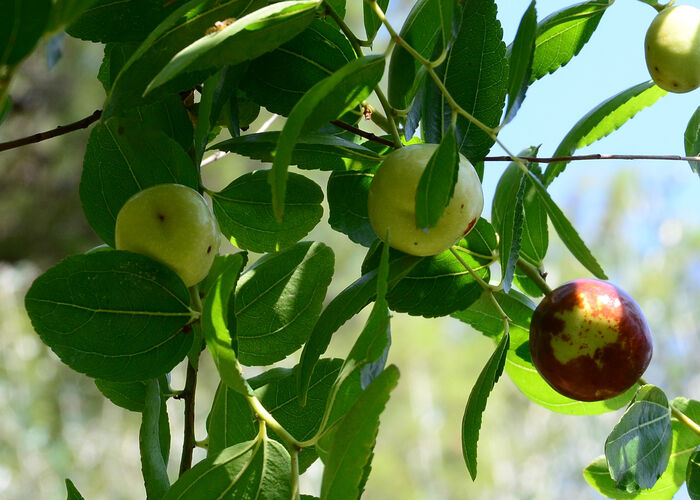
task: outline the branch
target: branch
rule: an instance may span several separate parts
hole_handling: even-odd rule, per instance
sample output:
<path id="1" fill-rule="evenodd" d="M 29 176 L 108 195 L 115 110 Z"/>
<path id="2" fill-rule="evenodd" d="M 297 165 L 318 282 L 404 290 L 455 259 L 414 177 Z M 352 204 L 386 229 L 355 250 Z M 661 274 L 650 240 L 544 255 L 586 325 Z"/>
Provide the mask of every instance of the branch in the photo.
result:
<path id="1" fill-rule="evenodd" d="M 196 445 L 195 432 L 195 395 L 197 379 L 197 370 L 188 359 L 187 366 L 187 370 L 185 387 L 180 398 L 184 400 L 185 407 L 184 412 L 184 422 L 183 445 L 179 471 L 180 476 L 192 467 L 193 451 Z"/>
<path id="2" fill-rule="evenodd" d="M 15 140 L 6 142 L 0 143 L 0 151 L 8 150 L 34 143 L 36 143 L 81 129 L 88 127 L 91 124 L 99 120 L 103 110 L 96 110 L 92 115 L 64 126 L 59 126 L 52 130 Z"/>
<path id="3" fill-rule="evenodd" d="M 393 147 L 395 146 L 393 142 L 389 140 L 379 137 L 372 133 L 364 131 L 360 129 L 339 120 L 335 120 L 330 123 L 336 126 L 343 129 L 369 140 L 375 142 L 388 146 Z"/>
<path id="4" fill-rule="evenodd" d="M 661 155 L 634 155 L 602 154 L 592 154 L 588 155 L 569 156 L 549 157 L 519 157 L 521 160 L 536 163 L 547 163 L 564 162 L 588 160 L 659 160 L 682 161 L 700 161 L 700 156 Z M 507 156 L 493 156 L 483 158 L 483 161 L 511 161 L 513 157 Z"/>

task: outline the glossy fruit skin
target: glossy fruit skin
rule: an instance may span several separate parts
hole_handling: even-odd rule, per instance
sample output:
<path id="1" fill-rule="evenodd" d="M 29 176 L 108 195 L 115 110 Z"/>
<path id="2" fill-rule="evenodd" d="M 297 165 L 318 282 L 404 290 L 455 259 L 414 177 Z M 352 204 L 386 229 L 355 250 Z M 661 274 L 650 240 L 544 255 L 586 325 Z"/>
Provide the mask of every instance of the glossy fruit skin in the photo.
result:
<path id="1" fill-rule="evenodd" d="M 700 9 L 687 5 L 681 5 L 663 9 L 655 18 L 648 29 L 645 40 L 645 52 L 647 67 L 655 83 L 664 90 L 677 93 L 683 93 L 691 91 L 700 86 Z"/>
<path id="2" fill-rule="evenodd" d="M 201 281 L 208 273 L 219 248 L 220 234 L 217 222 L 211 210 L 202 196 L 196 191 L 189 187 L 177 184 L 161 184 L 140 191 L 127 200 L 117 215 L 115 231 L 116 249 L 121 250 L 128 250 L 148 256 L 165 264 L 175 271 L 189 288 Z"/>
<path id="3" fill-rule="evenodd" d="M 369 188 L 368 205 L 370 223 L 378 237 L 383 240 L 390 228 L 390 246 L 411 255 L 424 256 L 436 255 L 449 248 L 457 241 L 467 234 L 478 221 L 483 209 L 483 193 L 478 175 L 469 161 L 460 154 L 459 161 L 458 177 L 453 196 L 435 227 L 426 230 L 416 227 L 415 205 L 417 188 L 422 174 L 438 144 L 416 144 L 406 146 L 389 153 L 375 174 Z"/>
<path id="4" fill-rule="evenodd" d="M 554 290 L 540 302 L 533 314 L 530 327 L 530 349 L 533 363 L 540 374 L 555 390 L 567 397 L 581 401 L 600 401 L 619 395 L 634 385 L 645 371 L 652 357 L 653 347 L 650 329 L 638 305 L 626 292 L 607 282 L 593 279 L 579 279 L 564 284 Z"/>

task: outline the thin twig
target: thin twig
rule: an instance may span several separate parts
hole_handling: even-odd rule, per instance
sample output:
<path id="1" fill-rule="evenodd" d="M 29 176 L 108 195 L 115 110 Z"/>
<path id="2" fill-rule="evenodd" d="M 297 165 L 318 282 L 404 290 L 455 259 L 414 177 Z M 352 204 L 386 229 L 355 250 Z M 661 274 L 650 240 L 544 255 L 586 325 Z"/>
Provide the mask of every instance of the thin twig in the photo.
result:
<path id="1" fill-rule="evenodd" d="M 661 155 L 636 155 L 602 154 L 590 154 L 588 155 L 564 156 L 538 158 L 540 157 L 519 157 L 521 160 L 529 162 L 546 163 L 565 162 L 588 160 L 659 160 L 682 161 L 700 161 L 700 156 Z M 512 157 L 508 156 L 493 156 L 483 158 L 483 161 L 490 161 L 494 162 L 505 161 L 512 161 Z"/>
<path id="2" fill-rule="evenodd" d="M 64 126 L 59 126 L 52 130 L 35 134 L 34 135 L 11 141 L 0 143 L 0 151 L 3 151 L 16 148 L 30 144 L 36 143 L 81 129 L 88 127 L 91 124 L 99 120 L 103 110 L 97 110 L 90 115 L 90 116 Z"/>
<path id="3" fill-rule="evenodd" d="M 196 445 L 195 432 L 195 397 L 197 378 L 197 369 L 188 361 L 185 387 L 181 396 L 184 401 L 185 406 L 184 413 L 184 421 L 183 446 L 179 471 L 180 475 L 190 469 L 192 465 L 193 451 Z"/>
<path id="4" fill-rule="evenodd" d="M 330 123 L 336 126 L 343 129 L 353 133 L 368 140 L 382 144 L 387 146 L 394 147 L 394 143 L 391 141 L 381 137 L 379 137 L 372 133 L 364 131 L 351 125 L 346 123 L 339 120 L 335 120 Z"/>

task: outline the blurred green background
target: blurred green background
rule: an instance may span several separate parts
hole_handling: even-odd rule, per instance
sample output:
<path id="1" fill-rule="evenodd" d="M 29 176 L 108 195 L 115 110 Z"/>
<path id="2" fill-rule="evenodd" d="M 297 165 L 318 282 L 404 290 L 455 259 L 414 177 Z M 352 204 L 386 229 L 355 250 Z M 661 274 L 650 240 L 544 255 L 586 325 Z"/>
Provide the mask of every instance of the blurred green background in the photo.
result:
<path id="1" fill-rule="evenodd" d="M 24 293 L 37 275 L 69 254 L 83 252 L 99 243 L 81 213 L 77 190 L 88 131 L 82 131 L 0 154 L 0 490 L 0 498 L 12 500 L 64 498 L 63 479 L 69 476 L 87 499 L 143 499 L 138 450 L 139 415 L 116 407 L 102 397 L 90 379 L 66 369 L 34 333 L 23 309 Z M 479 477 L 472 483 L 462 459 L 459 426 L 469 392 L 495 345 L 455 319 L 427 319 L 395 315 L 392 323 L 393 343 L 388 361 L 399 366 L 402 377 L 382 419 L 373 467 L 364 498 L 373 500 L 454 499 L 586 499 L 599 497 L 582 479 L 581 469 L 603 452 L 603 442 L 620 413 L 594 417 L 572 417 L 552 413 L 528 401 L 504 375 L 487 403 L 479 448 Z M 572 164 L 550 189 L 614 282 L 632 294 L 643 308 L 655 337 L 655 356 L 645 378 L 665 389 L 670 398 L 680 395 L 700 399 L 700 223 L 697 216 L 700 181 L 685 162 L 581 162 Z M 565 133 L 586 111 L 606 98 L 647 78 L 640 41 L 654 13 L 648 6 L 630 0 L 610 8 L 592 42 L 569 65 L 532 88 L 518 118 L 503 131 L 502 139 L 514 150 L 542 143 L 541 155 L 551 153 Z M 101 47 L 66 38 L 63 57 L 54 69 L 47 69 L 45 42 L 22 67 L 11 88 L 14 109 L 0 130 L 0 141 L 22 137 L 82 118 L 100 107 L 105 94 L 95 77 L 102 55 Z M 668 96 L 612 136 L 581 152 L 682 154 L 682 132 L 697 103 L 698 90 L 687 96 Z M 357 277 L 364 250 L 329 228 L 326 217 L 308 238 L 326 241 L 336 253 L 336 274 L 329 293 L 331 298 Z M 550 249 L 546 264 L 551 285 L 586 275 L 550 230 Z M 205 168 L 205 183 L 217 189 L 248 170 L 265 166 L 231 155 Z M 206 358 L 202 366 L 197 403 L 198 439 L 205 438 L 204 422 L 215 390 L 216 372 Z M 511 39 L 528 1 L 500 1 L 505 40 Z M 363 314 L 337 332 L 329 354 L 345 355 L 362 326 Z M 174 477 L 181 445 L 182 403 L 168 402 L 173 434 L 171 469 Z M 317 463 L 302 477 L 303 492 L 317 493 L 322 470 Z M 484 184 L 487 205 L 504 164 L 489 163 Z M 402 23 L 411 2 L 392 1 L 389 13 L 396 26 Z M 361 1 L 348 1 L 351 24 L 361 32 Z M 559 1 L 539 1 L 539 18 L 563 6 Z M 171 384 L 177 388 L 184 384 L 184 369 L 177 367 Z M 323 187 L 328 175 L 316 174 L 313 178 Z M 270 117 L 262 112 L 252 131 Z M 375 50 L 384 50 L 386 38 L 379 38 Z"/>

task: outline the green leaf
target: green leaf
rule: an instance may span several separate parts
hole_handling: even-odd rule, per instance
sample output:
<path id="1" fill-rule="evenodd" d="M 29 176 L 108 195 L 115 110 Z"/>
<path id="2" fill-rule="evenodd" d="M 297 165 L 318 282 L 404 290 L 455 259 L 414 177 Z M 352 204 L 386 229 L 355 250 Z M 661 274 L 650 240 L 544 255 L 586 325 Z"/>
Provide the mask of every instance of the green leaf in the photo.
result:
<path id="1" fill-rule="evenodd" d="M 455 4 L 455 0 L 442 0 L 438 3 L 442 35 L 442 47 L 450 48 L 453 38 L 456 33 L 455 18 L 458 12 L 458 8 Z M 459 12 L 461 15 L 461 6 L 459 6 Z"/>
<path id="2" fill-rule="evenodd" d="M 607 279 L 607 277 L 597 261 L 578 234 L 570 222 L 558 206 L 552 199 L 541 181 L 529 172 L 528 179 L 534 187 L 546 210 L 553 225 L 559 236 L 575 258 L 596 277 L 600 279 Z"/>
<path id="3" fill-rule="evenodd" d="M 398 383 L 399 370 L 391 364 L 370 384 L 340 423 L 329 451 L 323 474 L 321 489 L 321 499 L 358 498 L 361 493 L 362 479 L 370 463 L 379 425 L 379 418 L 389 398 L 390 393 Z"/>
<path id="4" fill-rule="evenodd" d="M 143 411 L 146 398 L 146 381 L 124 382 L 118 382 L 96 379 L 95 384 L 101 393 L 116 405 L 125 409 L 132 411 L 139 412 Z"/>
<path id="5" fill-rule="evenodd" d="M 651 489 L 668 465 L 671 449 L 671 415 L 667 399 L 662 390 L 650 385 L 640 387 L 633 402 L 627 409 L 606 440 L 605 447 L 605 454 L 611 476 L 615 480 L 617 488 L 631 492 L 641 489 Z"/>
<path id="6" fill-rule="evenodd" d="M 272 212 L 272 199 L 268 181 L 269 170 L 252 172 L 240 176 L 220 192 L 211 192 L 214 212 L 219 222 L 222 232 L 236 247 L 260 253 L 280 251 L 294 244 L 308 234 L 320 221 L 323 211 L 322 205 L 323 193 L 320 187 L 308 178 L 291 172 L 288 179 L 290 194 L 288 209 L 281 223 L 277 222 Z"/>
<path id="7" fill-rule="evenodd" d="M 511 325 L 510 333 L 511 337 L 505 368 L 506 372 L 521 392 L 533 402 L 554 412 L 571 415 L 597 415 L 617 410 L 625 406 L 632 398 L 636 390 L 636 386 L 616 397 L 608 400 L 597 402 L 581 402 L 563 396 L 557 392 L 541 377 L 532 363 L 529 346 L 529 319 L 527 325 Z"/>
<path id="8" fill-rule="evenodd" d="M 507 294 L 512 284 L 516 263 L 519 257 L 524 219 L 523 199 L 526 184 L 522 170 L 515 163 L 511 163 L 501 176 L 497 185 L 492 204 L 492 218 L 499 236 L 499 257 L 502 273 L 502 285 L 504 290 Z"/>
<path id="9" fill-rule="evenodd" d="M 268 365 L 280 360 L 295 351 L 306 342 L 320 314 L 327 289 L 333 275 L 334 257 L 332 250 L 322 243 L 302 242 L 276 254 L 267 254 L 257 261 L 241 278 L 236 289 L 235 312 L 237 326 L 238 354 L 240 361 L 245 365 Z"/>
<path id="10" fill-rule="evenodd" d="M 403 279 L 393 286 L 387 297 L 391 310 L 427 317 L 439 317 L 464 309 L 479 298 L 482 288 L 449 249 L 437 255 L 422 258 Z M 489 281 L 490 271 L 486 264 L 490 262 L 491 249 L 482 245 L 481 233 L 471 230 L 467 237 L 453 246 L 467 264 L 484 280 Z M 363 266 L 364 273 L 377 264 L 376 260 L 369 259 Z M 397 256 L 402 253 L 392 249 L 392 256 Z M 469 251 L 476 252 L 476 256 Z M 487 224 L 485 220 L 482 224 Z"/>
<path id="11" fill-rule="evenodd" d="M 457 181 L 459 169 L 459 159 L 454 131 L 451 127 L 443 136 L 441 143 L 430 158 L 421 176 L 416 193 L 416 226 L 420 228 L 433 228 L 442 216 L 454 193 L 454 187 Z"/>
<path id="12" fill-rule="evenodd" d="M 236 329 L 229 318 L 229 303 L 232 297 L 242 269 L 247 261 L 247 256 L 244 252 L 228 256 L 225 269 L 208 292 L 204 301 L 201 320 L 205 341 L 214 361 L 222 381 L 230 388 L 245 395 L 252 391 L 245 381 L 238 363 L 235 349 L 236 335 Z"/>
<path id="13" fill-rule="evenodd" d="M 160 441 L 161 432 L 159 428 L 161 421 L 162 402 L 159 382 L 155 379 L 145 381 L 145 402 L 142 414 L 142 420 L 139 435 L 139 444 L 141 459 L 142 473 L 148 499 L 161 499 L 169 488 L 170 484 L 167 472 L 167 467 Z"/>
<path id="14" fill-rule="evenodd" d="M 400 36 L 424 58 L 430 58 L 441 32 L 441 0 L 418 0 L 413 6 L 400 31 Z M 390 104 L 397 109 L 405 109 L 409 107 L 424 77 L 419 75 L 422 65 L 401 46 L 396 44 L 393 49 L 388 72 L 388 99 Z"/>
<path id="15" fill-rule="evenodd" d="M 0 0 L 0 11 L 2 15 L 0 19 L 0 68 L 4 65 L 12 66 L 16 65 L 32 52 L 44 33 L 48 23 L 52 7 L 51 0 Z"/>
<path id="16" fill-rule="evenodd" d="M 177 0 L 165 2 L 161 0 L 97 0 L 76 19 L 70 24 L 66 30 L 71 36 L 85 40 L 104 43 L 111 42 L 123 42 L 142 41 L 164 19 L 172 12 L 183 4 L 185 0 Z"/>
<path id="17" fill-rule="evenodd" d="M 310 169 L 340 171 L 345 171 L 349 168 L 360 168 L 364 166 L 378 165 L 383 158 L 367 147 L 353 143 L 344 138 L 325 134 L 312 133 L 299 137 L 292 154 L 290 164 L 303 169 Z M 274 158 L 273 152 L 279 141 L 280 132 L 265 132 L 254 134 L 244 135 L 215 144 L 211 149 L 233 152 L 247 157 L 265 162 L 272 162 Z"/>
<path id="18" fill-rule="evenodd" d="M 379 29 L 383 25 L 368 2 L 363 2 L 363 19 L 367 40 L 371 43 L 374 39 Z M 390 0 L 377 0 L 377 3 L 383 12 L 386 12 Z"/>
<path id="19" fill-rule="evenodd" d="M 96 3 L 97 0 L 55 0 L 51 8 L 50 17 L 47 29 L 48 32 L 53 32 L 57 31 L 73 21 L 86 10 Z"/>
<path id="20" fill-rule="evenodd" d="M 500 338 L 504 331 L 504 325 L 502 316 L 493 303 L 488 292 L 484 292 L 477 301 L 472 304 L 469 308 L 452 314 L 452 316 L 467 324 L 487 336 L 495 338 Z M 535 305 L 528 297 L 512 289 L 507 294 L 502 291 L 493 291 L 494 295 L 501 307 L 511 320 L 511 324 L 528 332 Z"/>
<path id="21" fill-rule="evenodd" d="M 351 60 L 355 59 L 356 55 L 348 39 L 334 25 L 315 19 L 309 27 L 290 41 L 252 61 L 242 82 L 241 87 L 252 99 L 270 111 L 287 117 L 294 106 L 303 95 L 318 82 L 327 77 Z"/>
<path id="22" fill-rule="evenodd" d="M 290 114 L 280 135 L 274 158 L 272 174 L 269 180 L 272 187 L 273 210 L 277 218 L 281 219 L 283 213 L 286 191 L 287 169 L 292 160 L 293 152 L 300 136 L 313 131 L 344 114 L 364 100 L 378 83 L 383 73 L 385 60 L 383 56 L 366 56 L 350 62 L 334 73 L 312 87 L 299 101 Z"/>
<path id="23" fill-rule="evenodd" d="M 316 366 L 312 376 L 309 388 L 309 398 L 305 407 L 299 404 L 296 383 L 299 365 L 291 369 L 276 368 L 248 380 L 256 395 L 263 405 L 282 426 L 298 440 L 308 440 L 318 431 L 330 391 L 342 364 L 342 359 L 322 359 Z M 207 423 L 208 437 L 208 454 L 213 455 L 225 448 L 254 438 L 257 432 L 257 420 L 246 400 L 238 393 L 220 384 L 214 399 Z M 303 471 L 316 460 L 317 455 L 313 448 L 305 448 L 300 454 L 300 467 Z M 359 377 L 354 377 L 352 393 L 355 398 L 361 392 Z M 270 434 L 273 438 L 278 439 L 275 434 Z"/>
<path id="24" fill-rule="evenodd" d="M 499 123 L 504 105 L 508 79 L 508 64 L 505 45 L 502 40 L 502 29 L 497 16 L 497 7 L 494 0 L 465 0 L 460 27 L 446 60 L 436 71 L 457 104 L 488 127 L 495 127 Z M 451 108 L 433 81 L 427 81 L 427 93 L 424 98 L 423 127 L 426 142 L 438 143 L 451 121 Z M 492 138 L 466 118 L 460 115 L 455 126 L 459 151 L 474 164 L 482 159 L 494 143 Z"/>
<path id="25" fill-rule="evenodd" d="M 144 256 L 125 251 L 109 251 L 69 257 L 46 272 L 34 281 L 25 298 L 25 305 L 33 326 L 45 344 L 49 346 L 66 365 L 91 377 L 114 381 L 126 382 L 150 379 L 169 371 L 184 358 L 192 342 L 192 336 L 182 333 L 182 328 L 191 318 L 188 291 L 181 279 L 169 268 Z"/>
<path id="26" fill-rule="evenodd" d="M 547 17 L 538 24 L 534 58 L 532 65 L 531 82 L 553 72 L 570 61 L 573 57 L 577 55 L 593 34 L 607 8 L 613 4 L 614 0 L 594 0 L 567 7 Z"/>
<path id="27" fill-rule="evenodd" d="M 579 120 L 567 134 L 555 151 L 554 156 L 569 156 L 576 150 L 591 144 L 615 131 L 644 108 L 654 104 L 658 99 L 667 94 L 666 91 L 656 86 L 651 80 L 632 87 L 610 98 L 599 105 Z M 543 182 L 546 187 L 564 170 L 568 162 L 557 162 L 549 164 L 544 174 Z"/>
<path id="28" fill-rule="evenodd" d="M 537 21 L 536 2 L 533 0 L 521 20 L 514 41 L 508 48 L 509 73 L 508 86 L 508 102 L 505 114 L 504 124 L 510 122 L 517 113 L 525 97 L 526 92 L 529 87 L 535 50 L 535 45 L 537 30 Z"/>
<path id="29" fill-rule="evenodd" d="M 75 486 L 70 479 L 66 479 L 65 481 L 67 492 L 67 500 L 84 500 L 84 498 L 79 492 Z"/>
<path id="30" fill-rule="evenodd" d="M 175 55 L 182 48 L 201 38 L 216 22 L 231 18 L 239 18 L 264 4 L 264 0 L 191 0 L 172 13 L 151 32 L 126 63 L 114 82 L 104 107 L 103 119 L 115 114 L 122 114 L 125 110 L 144 102 L 143 94 L 147 85 L 156 75 Z M 192 87 L 194 83 L 192 75 L 185 75 L 151 94 L 146 101 L 154 101 Z M 200 83 L 215 69 L 199 72 L 196 83 Z"/>
<path id="31" fill-rule="evenodd" d="M 376 168 L 338 172 L 333 172 L 329 178 L 327 188 L 329 211 L 329 224 L 335 230 L 345 234 L 355 243 L 368 247 L 377 239 L 376 235 L 369 221 L 367 202 L 367 194 Z"/>
<path id="32" fill-rule="evenodd" d="M 289 500 L 291 496 L 290 480 L 291 466 L 289 454 L 282 444 L 259 435 L 257 439 L 232 446 L 204 459 L 181 476 L 168 491 L 162 500 L 225 498 L 229 499 L 258 498 L 268 500 Z"/>
<path id="33" fill-rule="evenodd" d="M 293 38 L 305 29 L 311 23 L 320 0 L 299 0 L 278 2 L 256 10 L 241 18 L 237 19 L 222 30 L 205 35 L 178 52 L 160 71 L 147 86 L 144 93 L 148 93 L 183 73 L 190 73 L 228 66 L 233 66 L 245 61 L 252 60 L 261 55 L 274 49 Z"/>
<path id="34" fill-rule="evenodd" d="M 610 498 L 630 499 L 635 498 L 650 498 L 654 500 L 671 500 L 686 480 L 686 471 L 689 459 L 695 449 L 700 443 L 700 436 L 694 433 L 686 426 L 672 417 L 672 442 L 669 462 L 666 469 L 652 488 L 648 490 L 641 490 L 631 493 L 615 488 L 615 482 L 610 475 L 605 456 L 597 457 L 584 471 L 584 477 L 588 483 L 600 493 Z M 677 398 L 671 403 L 685 413 L 700 420 L 700 403 L 682 398 Z"/>
<path id="35" fill-rule="evenodd" d="M 700 106 L 699 106 L 689 121 L 684 136 L 685 152 L 686 156 L 696 156 L 700 155 Z M 692 170 L 700 175 L 700 161 L 691 161 L 690 164 Z"/>
<path id="36" fill-rule="evenodd" d="M 700 499 L 700 450 L 693 452 L 688 462 L 686 479 L 688 492 L 691 500 L 696 500 Z"/>
<path id="37" fill-rule="evenodd" d="M 177 183 L 198 189 L 197 171 L 192 162 L 180 145 L 160 130 L 150 128 L 132 119 L 113 118 L 97 124 L 91 132 L 85 155 L 79 192 L 84 213 L 93 230 L 109 245 L 114 246 L 114 230 L 117 214 L 125 202 L 134 194 L 150 186 L 167 183 Z"/>
<path id="38" fill-rule="evenodd" d="M 469 396 L 462 422 L 462 450 L 465 461 L 472 480 L 476 480 L 477 470 L 477 446 L 482 420 L 482 415 L 485 410 L 488 398 L 493 388 L 503 372 L 504 366 L 509 345 L 509 335 L 504 335 L 490 358 L 480 374 Z"/>
<path id="39" fill-rule="evenodd" d="M 301 404 L 306 404 L 307 393 L 311 375 L 316 364 L 329 345 L 333 334 L 347 321 L 360 311 L 375 298 L 377 290 L 377 283 L 378 269 L 373 269 L 348 286 L 332 300 L 324 309 L 314 327 L 301 355 L 298 388 Z M 407 274 L 421 259 L 418 257 L 402 254 L 390 260 L 388 281 L 389 287 L 393 286 Z"/>

